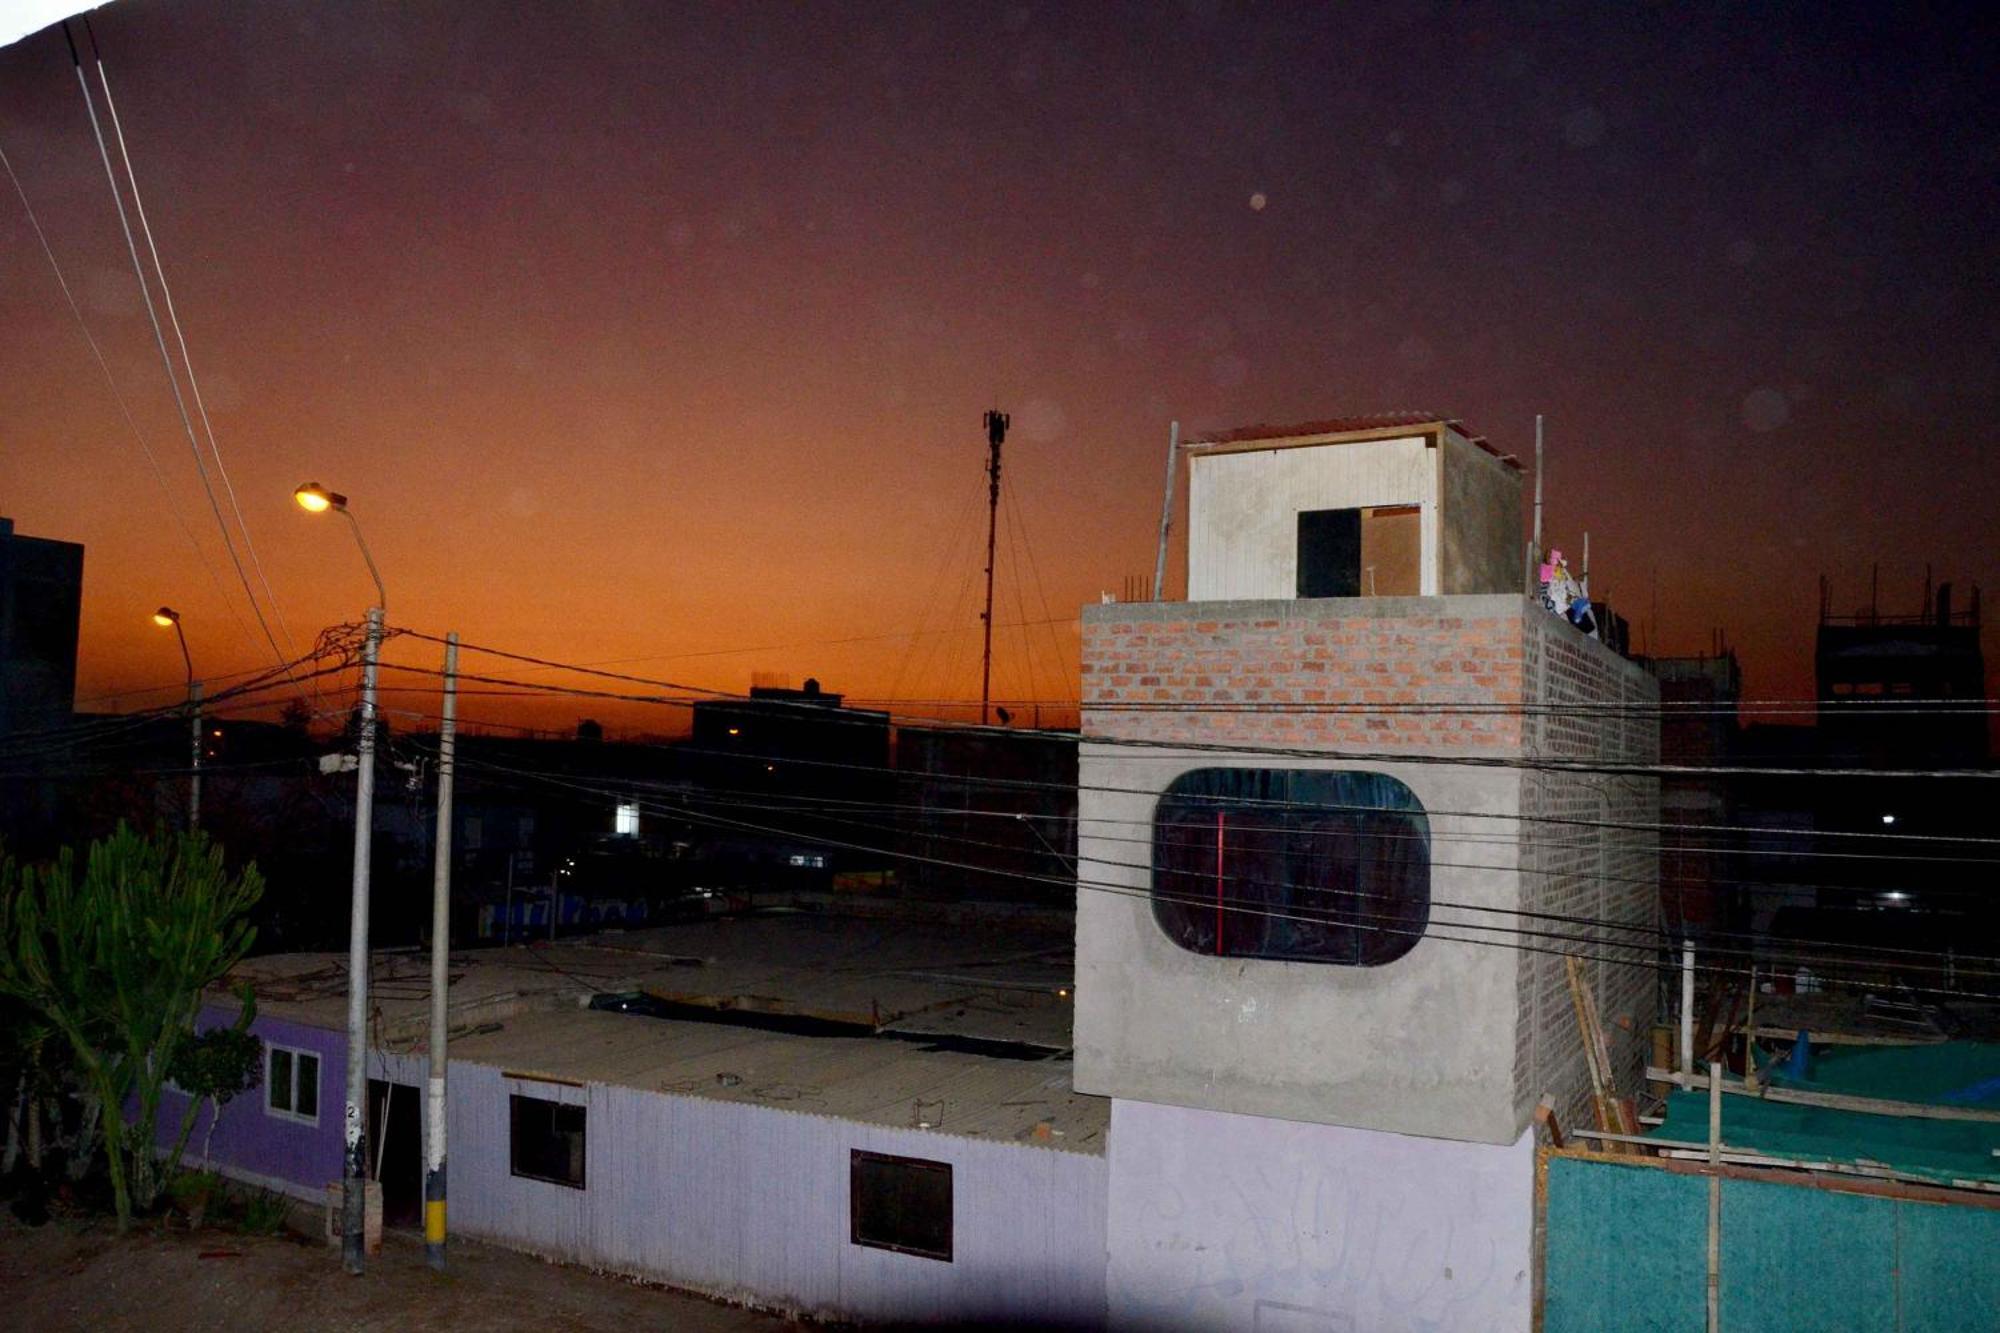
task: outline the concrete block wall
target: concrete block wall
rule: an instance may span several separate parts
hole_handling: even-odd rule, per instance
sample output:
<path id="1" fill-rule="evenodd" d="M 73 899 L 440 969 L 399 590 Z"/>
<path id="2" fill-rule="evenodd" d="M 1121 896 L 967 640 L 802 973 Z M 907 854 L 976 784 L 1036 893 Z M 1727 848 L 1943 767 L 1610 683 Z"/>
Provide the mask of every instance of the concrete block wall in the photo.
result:
<path id="1" fill-rule="evenodd" d="M 1651 777 L 1540 769 L 1523 778 L 1523 910 L 1608 924 L 1534 920 L 1531 928 L 1581 937 L 1581 943 L 1541 939 L 1540 945 L 1590 955 L 1582 963 L 1605 1025 L 1619 1089 L 1630 1094 L 1643 1074 L 1649 1028 L 1656 1016 L 1658 938 L 1658 842 L 1659 782 Z M 1524 684 L 1531 704 L 1523 739 L 1526 758 L 1624 765 L 1650 765 L 1659 762 L 1658 683 L 1648 672 L 1532 606 L 1526 613 Z M 1590 1123 L 1587 1066 L 1562 958 L 1551 952 L 1522 954 L 1517 1084 L 1527 1111 L 1544 1092 L 1554 1094 L 1564 1124 Z"/>

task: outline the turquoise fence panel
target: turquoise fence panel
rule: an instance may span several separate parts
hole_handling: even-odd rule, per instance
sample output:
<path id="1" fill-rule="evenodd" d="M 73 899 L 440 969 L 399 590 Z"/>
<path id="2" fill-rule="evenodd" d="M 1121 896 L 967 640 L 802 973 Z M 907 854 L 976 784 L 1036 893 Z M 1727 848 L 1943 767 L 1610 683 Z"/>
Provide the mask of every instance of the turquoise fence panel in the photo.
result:
<path id="1" fill-rule="evenodd" d="M 1901 1279 L 1901 1333 L 1989 1333 L 2000 1328 L 2000 1211 L 1962 1206 L 1906 1202 L 1899 1203 L 1898 1265 Z"/>
<path id="2" fill-rule="evenodd" d="M 1720 1310 L 1724 1329 L 1936 1333 L 2000 1332 L 2000 1210 L 1964 1204 L 1935 1204 L 1761 1180 L 1723 1180 Z M 1605 1161 L 1552 1157 L 1549 1161 L 1543 1293 L 1546 1333 L 1698 1333 L 1705 1328 L 1708 1180 L 1698 1175 Z"/>
<path id="3" fill-rule="evenodd" d="M 1658 1169 L 1554 1157 L 1549 1160 L 1544 1277 L 1544 1333 L 1685 1333 L 1705 1327 L 1707 1181 Z"/>
<path id="4" fill-rule="evenodd" d="M 1724 1179 L 1722 1200 L 1721 1311 L 1724 1329 L 1793 1329 L 1827 1333 L 1875 1333 L 1896 1328 L 1896 1201 L 1769 1182 Z M 1700 1224 L 1705 1244 L 1706 1214 Z"/>

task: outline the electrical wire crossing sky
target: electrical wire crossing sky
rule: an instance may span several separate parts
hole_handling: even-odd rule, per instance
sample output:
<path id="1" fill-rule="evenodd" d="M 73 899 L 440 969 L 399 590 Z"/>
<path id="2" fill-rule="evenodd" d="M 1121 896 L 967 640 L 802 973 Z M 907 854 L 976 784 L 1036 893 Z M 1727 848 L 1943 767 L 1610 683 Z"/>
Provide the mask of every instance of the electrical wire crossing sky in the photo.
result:
<path id="1" fill-rule="evenodd" d="M 570 662 L 640 661 L 733 692 L 759 671 L 868 699 L 978 702 L 988 407 L 1010 414 L 994 602 L 994 700 L 1061 703 L 1076 694 L 1076 607 L 1151 577 L 1166 433 L 1416 408 L 1462 419 L 1508 453 L 1531 453 L 1534 414 L 1548 418 L 1547 532 L 1556 546 L 1592 541 L 1592 583 L 1653 653 L 1700 652 L 1725 628 L 1756 698 L 1809 698 L 1819 574 L 1839 611 L 1915 609 L 1926 576 L 1996 586 L 2000 473 L 1984 455 L 1998 379 L 1996 19 L 1982 6 L 1673 12 L 1563 4 L 1528 17 L 1495 7 L 1228 5 L 690 7 L 119 0 L 95 11 L 80 68 L 117 92 L 98 106 L 136 237 L 128 249 L 68 48 L 54 29 L 0 49 L 0 143 L 77 304 L 73 313 L 20 199 L 0 196 L 0 507 L 23 531 L 88 546 L 79 695 L 134 706 L 181 674 L 146 618 L 161 603 L 180 608 L 199 675 L 265 670 L 322 626 L 357 622 L 375 590 L 346 533 L 290 503 L 310 479 L 349 495 L 402 622 Z M 575 699 L 468 698 L 469 718 L 574 726 Z M 181 420 L 129 249 L 141 260 L 190 412 Z M 254 534 L 237 576 L 221 534 Z M 606 703 L 604 721 L 638 728 L 645 712 Z"/>

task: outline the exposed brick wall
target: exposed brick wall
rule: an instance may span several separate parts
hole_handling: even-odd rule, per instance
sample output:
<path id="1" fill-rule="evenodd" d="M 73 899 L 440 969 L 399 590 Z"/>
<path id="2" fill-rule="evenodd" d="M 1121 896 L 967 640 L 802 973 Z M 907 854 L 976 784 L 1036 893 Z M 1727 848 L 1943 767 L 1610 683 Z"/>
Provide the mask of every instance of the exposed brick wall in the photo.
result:
<path id="1" fill-rule="evenodd" d="M 1516 706 L 1523 697 L 1523 642 L 1519 617 L 1499 598 L 1475 615 L 1443 613 L 1436 598 L 1178 604 L 1173 619 L 1120 618 L 1115 607 L 1086 615 L 1083 626 L 1081 691 L 1084 736 L 1414 753 L 1461 752 L 1519 753 L 1522 720 L 1515 714 L 1409 710 L 1411 702 Z M 1256 711 L 1259 704 L 1321 705 L 1312 709 Z M 1207 705 L 1226 705 L 1223 711 L 1197 711 Z"/>

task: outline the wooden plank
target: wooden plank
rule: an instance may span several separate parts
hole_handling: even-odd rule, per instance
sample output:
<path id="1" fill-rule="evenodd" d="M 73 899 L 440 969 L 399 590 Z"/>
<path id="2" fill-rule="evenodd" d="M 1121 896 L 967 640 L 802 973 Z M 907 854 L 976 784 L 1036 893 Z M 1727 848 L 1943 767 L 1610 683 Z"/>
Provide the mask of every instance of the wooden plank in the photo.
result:
<path id="1" fill-rule="evenodd" d="M 1881 1195 L 1890 1199 L 1913 1199 L 1922 1203 L 1952 1203 L 1976 1209 L 2000 1209 L 2000 1189 L 1991 1189 L 1982 1181 L 1961 1181 L 1952 1185 L 1862 1177 L 1816 1167 L 1785 1167 L 1783 1157 L 1757 1157 L 1758 1165 L 1725 1162 L 1719 1167 L 1708 1166 L 1708 1144 L 1690 1143 L 1663 1155 L 1630 1157 L 1587 1147 L 1567 1147 L 1559 1152 L 1547 1146 L 1539 1150 L 1549 1156 L 1625 1167 L 1652 1167 L 1684 1175 L 1719 1175 L 1731 1181 L 1759 1181 L 1861 1195 Z M 1572 1139 L 1603 1139 L 1607 1136 L 1581 1128 L 1569 1134 Z M 1648 1138 L 1645 1143 L 1681 1143 Z"/>
<path id="2" fill-rule="evenodd" d="M 1557 1149 L 1565 1147 L 1565 1137 L 1555 1111 L 1553 1095 L 1544 1093 L 1534 1113 L 1534 1121 L 1545 1129 L 1549 1138 L 1550 1145 Z"/>
<path id="3" fill-rule="evenodd" d="M 1721 1082 L 1723 1092 L 1736 1095 L 1755 1096 L 1774 1102 L 1906 1117 L 2000 1124 L 2000 1111 L 1836 1094 L 1797 1089 L 1768 1087 L 1754 1090 L 1725 1079 Z M 1649 1068 L 1646 1077 L 1671 1082 L 1689 1089 L 1706 1089 L 1709 1081 L 1703 1074 L 1687 1078 L 1678 1073 Z"/>

